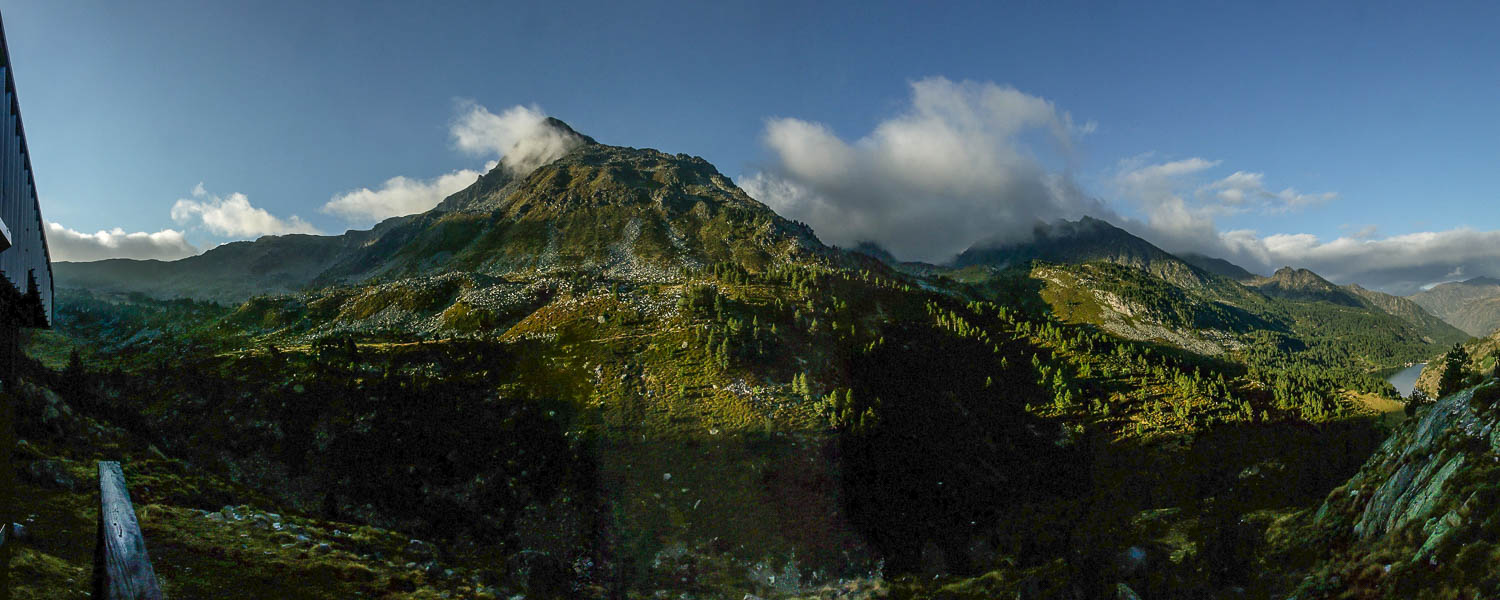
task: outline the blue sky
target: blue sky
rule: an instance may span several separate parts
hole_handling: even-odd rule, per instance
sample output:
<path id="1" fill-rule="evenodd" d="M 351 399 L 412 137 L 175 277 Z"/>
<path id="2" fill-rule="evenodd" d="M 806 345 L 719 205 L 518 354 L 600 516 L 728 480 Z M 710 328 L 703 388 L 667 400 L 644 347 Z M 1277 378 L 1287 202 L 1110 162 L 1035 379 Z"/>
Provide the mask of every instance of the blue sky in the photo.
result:
<path id="1" fill-rule="evenodd" d="M 974 131 L 979 144 L 1031 158 L 1019 164 L 1071 182 L 1080 200 L 1046 200 L 1049 214 L 1099 213 L 1173 250 L 1196 250 L 1228 256 L 1260 271 L 1288 262 L 1343 279 L 1403 292 L 1436 280 L 1482 274 L 1500 253 L 1500 211 L 1492 210 L 1500 137 L 1500 37 L 1492 34 L 1500 11 L 1482 2 L 1437 7 L 1376 3 L 1061 3 L 893 4 L 564 3 L 38 2 L 0 1 L 46 220 L 84 237 L 54 240 L 81 258 L 177 252 L 276 231 L 339 232 L 373 223 L 324 208 L 335 197 L 401 176 L 416 184 L 482 169 L 499 154 L 457 144 L 454 129 L 475 106 L 494 116 L 518 106 L 535 107 L 604 142 L 702 155 L 736 179 L 756 178 L 755 191 L 771 196 L 781 180 L 831 211 L 858 211 L 862 200 L 834 197 L 850 186 L 790 164 L 799 141 L 767 142 L 776 123 L 807 123 L 860 152 L 878 147 L 880 127 L 917 114 L 921 87 L 972 108 L 995 89 L 1046 102 L 1071 123 L 1064 132 L 1036 120 Z M 923 188 L 917 172 L 890 181 L 914 207 L 970 193 L 959 205 L 1010 202 L 1005 188 Z M 271 218 L 260 226 L 212 227 L 207 215 L 236 198 Z M 838 225 L 790 199 L 760 198 L 831 233 Z M 1227 181 L 1265 202 L 1225 205 Z M 181 239 L 97 236 L 119 228 L 122 234 L 177 232 Z M 889 227 L 824 235 L 884 239 Z M 1175 222 L 1162 206 L 1186 209 Z M 940 252 L 912 242 L 913 254 Z"/>

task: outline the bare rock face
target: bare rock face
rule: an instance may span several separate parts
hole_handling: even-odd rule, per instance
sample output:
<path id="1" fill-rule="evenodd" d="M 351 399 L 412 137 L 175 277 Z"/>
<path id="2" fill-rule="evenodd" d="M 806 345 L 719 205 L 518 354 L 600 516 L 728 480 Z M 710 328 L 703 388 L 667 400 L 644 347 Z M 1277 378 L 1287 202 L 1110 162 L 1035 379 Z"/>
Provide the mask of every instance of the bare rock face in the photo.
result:
<path id="1" fill-rule="evenodd" d="M 1379 538 L 1411 522 L 1426 518 L 1442 495 L 1444 484 L 1463 468 L 1468 456 L 1454 444 L 1443 444 L 1447 435 L 1483 440 L 1485 448 L 1492 448 L 1495 429 L 1470 406 L 1475 391 L 1471 389 L 1451 395 L 1427 410 L 1409 436 L 1394 435 L 1376 457 L 1384 459 L 1375 469 L 1391 472 L 1369 499 L 1355 528 L 1355 533 L 1362 541 Z"/>
<path id="2" fill-rule="evenodd" d="M 1500 513 L 1500 490 L 1495 487 L 1492 475 L 1500 461 L 1500 414 L 1494 400 L 1500 396 L 1500 381 L 1492 380 L 1443 398 L 1394 433 L 1347 484 L 1333 491 L 1314 516 L 1314 528 L 1332 533 L 1330 540 L 1337 549 L 1343 572 L 1365 570 L 1382 573 L 1380 587 L 1406 585 L 1401 583 L 1433 578 L 1432 569 L 1443 570 L 1447 579 L 1488 580 L 1496 576 L 1478 569 L 1486 563 L 1473 558 L 1473 542 L 1486 539 L 1499 521 L 1492 516 Z M 1381 563 L 1361 567 L 1362 562 Z M 1403 559 L 1391 562 L 1392 555 Z"/>

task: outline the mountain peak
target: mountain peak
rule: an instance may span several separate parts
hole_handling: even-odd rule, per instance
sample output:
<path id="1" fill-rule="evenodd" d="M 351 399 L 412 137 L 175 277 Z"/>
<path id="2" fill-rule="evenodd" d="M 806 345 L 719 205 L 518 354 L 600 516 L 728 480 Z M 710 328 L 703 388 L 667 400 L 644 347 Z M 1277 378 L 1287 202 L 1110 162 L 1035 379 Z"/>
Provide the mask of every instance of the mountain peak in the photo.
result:
<path id="1" fill-rule="evenodd" d="M 1084 216 L 1074 221 L 1063 219 L 1051 222 L 1038 222 L 1032 231 L 1038 239 L 1061 239 L 1103 235 L 1126 236 L 1130 234 L 1108 222 L 1091 216 Z"/>
<path id="2" fill-rule="evenodd" d="M 448 212 L 467 207 L 472 207 L 477 198 L 492 194 L 524 179 L 542 166 L 555 162 L 582 148 L 604 147 L 593 138 L 580 133 L 560 119 L 548 115 L 527 128 L 488 172 L 482 174 L 474 184 L 446 198 L 434 209 L 438 212 Z"/>
<path id="3" fill-rule="evenodd" d="M 1355 294 L 1330 282 L 1309 269 L 1285 266 L 1276 270 L 1271 277 L 1254 279 L 1245 283 L 1267 295 L 1301 301 L 1323 301 L 1350 306 L 1361 306 L 1362 302 Z"/>
<path id="4" fill-rule="evenodd" d="M 862 241 L 849 250 L 866 255 L 888 264 L 899 264 L 900 261 L 893 256 L 890 252 L 876 242 L 870 241 Z"/>
<path id="5" fill-rule="evenodd" d="M 1303 287 L 1313 286 L 1321 288 L 1326 287 L 1338 287 L 1333 284 L 1313 271 L 1303 268 L 1294 268 L 1287 265 L 1275 271 L 1270 279 Z"/>
<path id="6" fill-rule="evenodd" d="M 546 117 L 519 138 L 503 156 L 496 168 L 507 174 L 519 177 L 527 175 L 541 166 L 557 160 L 580 147 L 598 145 L 597 141 L 590 137 L 579 133 L 562 120 L 552 117 Z"/>
<path id="7" fill-rule="evenodd" d="M 1036 224 L 1031 241 L 1003 243 L 991 242 L 976 244 L 953 259 L 949 266 L 961 268 L 973 265 L 986 265 L 1003 268 L 1037 260 L 1055 263 L 1079 264 L 1089 262 L 1107 262 L 1139 269 L 1185 287 L 1203 287 L 1211 276 L 1141 238 L 1102 219 L 1085 216 L 1075 220 L 1061 220 Z"/>
<path id="8" fill-rule="evenodd" d="M 576 138 L 586 144 L 597 144 L 598 142 L 591 137 L 578 132 L 565 122 L 555 117 L 548 116 L 541 121 L 541 126 L 565 136 Z"/>
<path id="9" fill-rule="evenodd" d="M 1060 220 L 1049 222 L 1038 222 L 1032 229 L 1032 239 L 1025 241 L 1012 241 L 992 240 L 978 242 L 952 260 L 953 266 L 961 267 L 981 263 L 1002 266 L 1037 259 L 1055 262 L 1081 262 L 1091 260 L 1106 260 L 1118 250 L 1141 250 L 1146 254 L 1165 253 L 1105 221 L 1089 217 L 1084 217 L 1077 220 Z"/>

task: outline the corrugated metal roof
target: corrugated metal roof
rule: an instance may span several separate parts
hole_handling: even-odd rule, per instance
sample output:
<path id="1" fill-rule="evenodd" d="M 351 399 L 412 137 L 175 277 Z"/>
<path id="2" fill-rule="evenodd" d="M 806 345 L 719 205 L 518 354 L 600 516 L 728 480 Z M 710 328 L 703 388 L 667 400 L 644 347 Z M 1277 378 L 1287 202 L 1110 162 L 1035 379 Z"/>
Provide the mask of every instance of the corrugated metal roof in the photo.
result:
<path id="1" fill-rule="evenodd" d="M 0 119 L 14 123 L 13 127 L 0 127 L 0 215 L 11 235 L 12 246 L 0 252 L 0 268 L 19 293 L 27 294 L 30 276 L 35 276 L 45 322 L 30 325 L 47 326 L 52 317 L 53 281 L 50 263 L 50 251 L 46 238 L 46 225 L 43 221 L 17 96 L 12 62 L 4 32 L 3 18 L 0 18 L 0 68 L 5 74 L 4 92 L 8 110 L 0 109 Z"/>

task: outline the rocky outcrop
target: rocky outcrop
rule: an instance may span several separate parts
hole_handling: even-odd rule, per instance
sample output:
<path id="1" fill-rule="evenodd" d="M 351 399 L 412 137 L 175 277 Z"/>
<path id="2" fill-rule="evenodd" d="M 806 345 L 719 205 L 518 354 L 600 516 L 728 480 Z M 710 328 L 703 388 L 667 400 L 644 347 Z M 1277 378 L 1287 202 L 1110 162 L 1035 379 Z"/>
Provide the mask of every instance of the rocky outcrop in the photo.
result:
<path id="1" fill-rule="evenodd" d="M 1331 551 L 1299 588 L 1298 598 L 1320 598 L 1334 586 L 1366 590 L 1350 597 L 1409 597 L 1412 589 L 1445 589 L 1434 597 L 1456 597 L 1448 594 L 1500 584 L 1500 577 L 1489 566 L 1500 554 L 1494 534 L 1500 522 L 1500 489 L 1495 477 L 1500 471 L 1500 413 L 1495 410 L 1500 393 L 1500 381 L 1492 380 L 1443 398 L 1394 433 L 1352 479 L 1331 493 L 1312 520 L 1304 543 L 1325 545 Z"/>
<path id="2" fill-rule="evenodd" d="M 1467 457 L 1464 444 L 1441 444 L 1449 434 L 1480 439 L 1486 443 L 1482 448 L 1500 449 L 1500 439 L 1493 434 L 1500 433 L 1476 414 L 1470 405 L 1475 390 L 1471 389 L 1449 396 L 1426 412 L 1410 436 L 1393 436 L 1377 456 L 1385 459 L 1375 467 L 1375 473 L 1390 473 L 1370 497 L 1354 529 L 1355 535 L 1362 540 L 1376 539 L 1417 520 L 1427 518 L 1441 497 L 1446 483 L 1463 468 Z"/>

